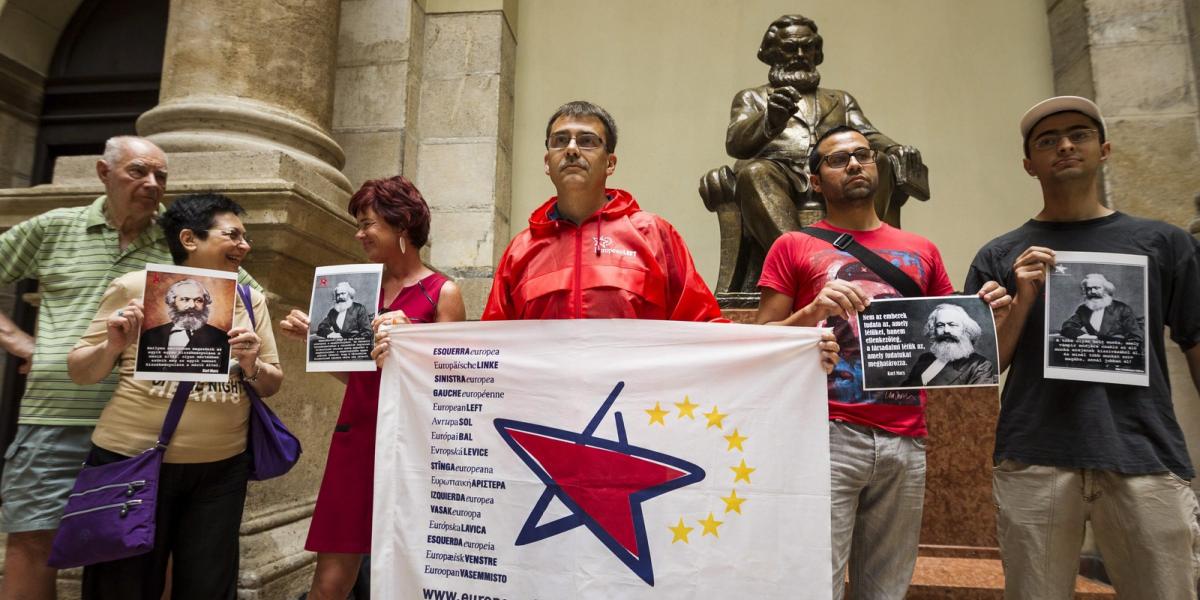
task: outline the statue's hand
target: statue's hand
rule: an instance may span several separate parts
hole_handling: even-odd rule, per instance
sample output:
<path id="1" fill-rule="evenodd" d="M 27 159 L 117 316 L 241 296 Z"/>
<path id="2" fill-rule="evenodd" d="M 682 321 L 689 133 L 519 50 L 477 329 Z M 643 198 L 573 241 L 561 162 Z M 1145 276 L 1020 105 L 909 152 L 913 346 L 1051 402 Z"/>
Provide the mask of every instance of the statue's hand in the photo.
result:
<path id="1" fill-rule="evenodd" d="M 770 135 L 777 135 L 785 129 L 788 121 L 798 110 L 801 93 L 789 86 L 784 86 L 773 90 L 768 96 L 766 120 L 767 130 Z"/>
<path id="2" fill-rule="evenodd" d="M 897 167 L 896 177 L 898 181 L 906 181 L 914 178 L 916 174 L 921 173 L 924 169 L 924 165 L 919 150 L 913 146 L 899 145 L 888 148 L 885 152 L 896 159 L 892 164 Z"/>

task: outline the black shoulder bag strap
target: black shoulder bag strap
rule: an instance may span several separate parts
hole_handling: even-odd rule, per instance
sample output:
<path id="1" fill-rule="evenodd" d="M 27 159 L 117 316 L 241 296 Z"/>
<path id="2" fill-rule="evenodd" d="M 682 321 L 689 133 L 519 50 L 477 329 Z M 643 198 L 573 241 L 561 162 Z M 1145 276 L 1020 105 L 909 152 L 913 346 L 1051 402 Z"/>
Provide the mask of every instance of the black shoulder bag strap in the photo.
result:
<path id="1" fill-rule="evenodd" d="M 816 227 L 805 227 L 800 232 L 825 241 L 831 244 L 836 248 L 849 253 L 904 296 L 909 297 L 920 297 L 925 295 L 922 289 L 910 276 L 887 260 L 859 243 L 849 234 Z"/>

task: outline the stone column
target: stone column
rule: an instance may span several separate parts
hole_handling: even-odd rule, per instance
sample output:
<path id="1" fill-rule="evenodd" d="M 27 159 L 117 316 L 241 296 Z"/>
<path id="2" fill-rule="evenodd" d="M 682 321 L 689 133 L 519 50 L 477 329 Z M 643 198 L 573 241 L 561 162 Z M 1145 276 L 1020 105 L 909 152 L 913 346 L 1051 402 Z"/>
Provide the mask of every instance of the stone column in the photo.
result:
<path id="1" fill-rule="evenodd" d="M 424 42 L 417 129 L 416 183 L 430 203 L 432 214 L 430 263 L 454 277 L 463 291 L 469 319 L 478 318 L 484 306 L 494 267 L 510 238 L 512 128 L 516 38 L 516 0 L 425 0 Z M 405 168 L 413 166 L 406 156 Z"/>
<path id="2" fill-rule="evenodd" d="M 346 161 L 342 150 L 329 134 L 333 110 L 333 87 L 340 4 L 338 0 L 244 0 L 214 3 L 194 0 L 175 0 L 171 5 L 159 105 L 138 120 L 138 132 L 151 138 L 169 153 L 230 150 L 281 151 L 348 192 L 351 186 L 340 170 Z"/>

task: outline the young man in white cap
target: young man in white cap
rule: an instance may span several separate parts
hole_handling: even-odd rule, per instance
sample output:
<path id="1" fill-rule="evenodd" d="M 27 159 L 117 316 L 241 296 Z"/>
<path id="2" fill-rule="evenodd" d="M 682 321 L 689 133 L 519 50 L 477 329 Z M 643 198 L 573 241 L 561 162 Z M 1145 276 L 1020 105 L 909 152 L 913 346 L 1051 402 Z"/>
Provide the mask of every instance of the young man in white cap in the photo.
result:
<path id="1" fill-rule="evenodd" d="M 1108 572 L 1121 598 L 1194 599 L 1200 563 L 1200 511 L 1188 481 L 1195 475 L 1172 404 L 1164 347 L 1164 324 L 1186 355 L 1194 385 L 1200 390 L 1200 248 L 1190 234 L 1172 225 L 1119 213 L 1102 204 L 1099 180 L 1101 167 L 1111 153 L 1099 107 L 1083 97 L 1062 96 L 1036 103 L 1021 119 L 1026 171 L 1041 182 L 1044 207 L 1030 222 L 985 244 L 972 263 L 965 288 L 995 279 L 1015 292 L 1011 312 L 998 331 L 1001 369 L 1012 366 L 1003 394 L 995 444 L 994 498 L 999 508 L 998 535 L 1005 568 L 1007 598 L 1071 598 L 1086 521 L 1090 521 Z M 1145 348 L 1149 379 L 1148 387 L 1043 378 L 1045 318 L 1044 291 L 1048 271 L 1056 266 L 1055 251 L 1084 251 L 1146 256 L 1149 305 L 1144 308 L 1149 334 Z"/>

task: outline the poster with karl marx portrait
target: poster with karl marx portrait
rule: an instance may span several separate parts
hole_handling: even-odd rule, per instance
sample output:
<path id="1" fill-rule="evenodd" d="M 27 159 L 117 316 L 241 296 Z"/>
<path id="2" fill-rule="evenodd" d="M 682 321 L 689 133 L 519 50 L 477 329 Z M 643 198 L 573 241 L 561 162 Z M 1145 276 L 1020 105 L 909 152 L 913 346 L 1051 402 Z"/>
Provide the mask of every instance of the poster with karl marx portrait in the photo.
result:
<path id="1" fill-rule="evenodd" d="M 232 328 L 236 289 L 236 273 L 169 265 L 149 264 L 147 268 L 144 296 L 144 315 L 136 359 L 134 378 L 165 381 L 228 382 L 231 364 L 228 332 Z"/>
<path id="2" fill-rule="evenodd" d="M 866 310 L 858 314 L 861 350 L 864 368 L 864 389 L 872 390 L 991 386 L 998 385 L 999 375 L 995 324 L 990 307 L 976 295 L 939 297 L 874 299 Z"/>
<path id="3" fill-rule="evenodd" d="M 371 326 L 379 306 L 382 272 L 382 264 L 360 264 L 320 267 L 316 269 L 309 313 L 310 321 L 307 348 L 307 372 L 321 372 L 374 371 L 376 366 L 370 354 L 374 346 L 374 334 Z"/>
<path id="4" fill-rule="evenodd" d="M 1146 355 L 1147 326 L 1145 312 L 1148 305 L 1147 256 L 1084 252 L 1056 252 L 1056 266 L 1048 272 L 1046 281 L 1045 348 L 1044 377 L 1049 378 L 1145 386 L 1149 385 Z"/>

